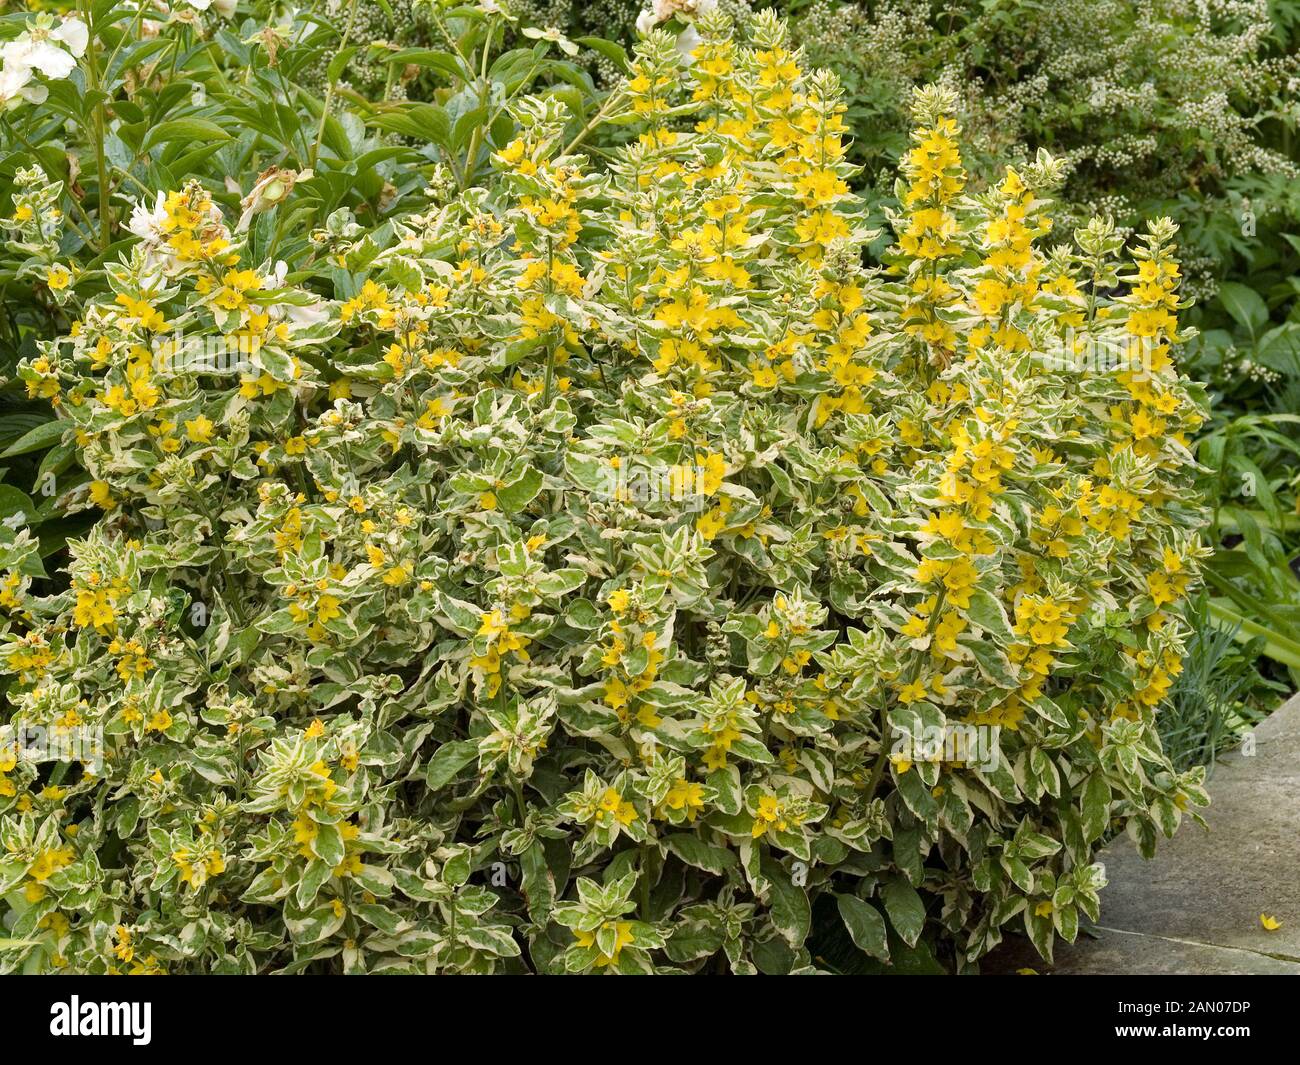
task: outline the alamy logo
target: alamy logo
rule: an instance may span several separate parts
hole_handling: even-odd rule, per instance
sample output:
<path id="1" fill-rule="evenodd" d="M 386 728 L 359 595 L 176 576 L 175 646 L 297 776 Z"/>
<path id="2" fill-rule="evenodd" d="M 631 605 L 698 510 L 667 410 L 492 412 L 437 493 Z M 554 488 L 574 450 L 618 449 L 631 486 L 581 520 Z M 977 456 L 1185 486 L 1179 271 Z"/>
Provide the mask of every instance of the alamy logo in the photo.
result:
<path id="1" fill-rule="evenodd" d="M 81 1002 L 78 996 L 73 995 L 69 1002 L 56 1002 L 51 1005 L 50 1033 L 54 1036 L 130 1036 L 134 1045 L 140 1046 L 149 1045 L 151 1038 L 151 1003 L 101 1002 Z"/>

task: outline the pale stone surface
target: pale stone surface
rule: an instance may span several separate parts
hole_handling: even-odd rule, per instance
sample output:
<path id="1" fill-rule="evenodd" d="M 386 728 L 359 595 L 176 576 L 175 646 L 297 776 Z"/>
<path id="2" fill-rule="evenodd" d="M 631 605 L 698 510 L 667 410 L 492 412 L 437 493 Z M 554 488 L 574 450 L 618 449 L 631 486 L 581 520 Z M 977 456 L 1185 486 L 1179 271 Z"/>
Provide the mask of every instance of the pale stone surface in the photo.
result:
<path id="1" fill-rule="evenodd" d="M 1298 694 L 1257 728 L 1253 756 L 1236 750 L 1222 757 L 1208 785 L 1213 804 L 1204 812 L 1209 832 L 1187 820 L 1173 840 L 1161 840 L 1154 860 L 1144 861 L 1126 836 L 1115 841 L 1100 854 L 1110 885 L 1103 891 L 1100 939 L 1081 937 L 1074 947 L 1059 948 L 1054 971 L 1064 973 L 1300 973 L 1300 698 Z M 1051 972 L 1027 943 L 1019 939 L 994 952 L 981 967 L 986 972 L 1012 972 L 1023 966 Z M 1283 922 L 1279 931 L 1267 932 L 1259 922 L 1263 912 Z"/>
<path id="2" fill-rule="evenodd" d="M 1252 951 L 1167 939 L 1101 927 L 1095 940 L 1081 934 L 1075 945 L 1057 944 L 1054 967 L 1047 965 L 1024 937 L 1016 937 L 994 952 L 981 968 L 984 973 L 1008 975 L 1030 968 L 1037 974 L 1090 975 L 1300 975 L 1300 961 L 1286 961 Z"/>

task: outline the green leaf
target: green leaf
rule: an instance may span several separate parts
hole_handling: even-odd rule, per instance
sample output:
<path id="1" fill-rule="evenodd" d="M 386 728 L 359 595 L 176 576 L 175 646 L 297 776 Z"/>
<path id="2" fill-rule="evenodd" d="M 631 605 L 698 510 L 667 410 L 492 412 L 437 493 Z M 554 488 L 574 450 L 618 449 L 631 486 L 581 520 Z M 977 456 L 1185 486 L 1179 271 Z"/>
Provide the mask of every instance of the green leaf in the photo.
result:
<path id="1" fill-rule="evenodd" d="M 345 845 L 340 831 L 336 825 L 330 824 L 318 824 L 316 834 L 312 841 L 311 848 L 313 853 L 332 868 L 337 867 L 343 860 L 345 856 Z"/>
<path id="2" fill-rule="evenodd" d="M 567 594 L 579 588 L 587 579 L 587 572 L 575 567 L 568 567 L 551 571 L 540 578 L 537 586 L 539 593 L 549 598 L 559 597 Z"/>
<path id="3" fill-rule="evenodd" d="M 896 876 L 884 882 L 881 888 L 881 895 L 885 909 L 894 928 L 908 946 L 915 946 L 925 923 L 925 904 L 916 890 L 904 877 Z"/>
<path id="4" fill-rule="evenodd" d="M 520 479 L 513 483 L 504 487 L 497 492 L 497 501 L 502 510 L 507 513 L 516 513 L 534 499 L 542 487 L 543 475 L 537 469 L 529 467 Z"/>
<path id="5" fill-rule="evenodd" d="M 0 457 L 12 457 L 47 448 L 58 442 L 68 427 L 68 423 L 58 418 L 45 422 L 26 432 L 3 452 Z"/>
<path id="6" fill-rule="evenodd" d="M 457 56 L 451 53 L 427 49 L 406 49 L 393 54 L 389 61 L 396 65 L 413 65 L 440 71 L 452 80 L 459 79 L 465 81 L 473 80 L 474 75 L 466 67 L 463 61 Z"/>
<path id="7" fill-rule="evenodd" d="M 6 484 L 0 484 L 0 519 L 7 518 L 20 512 L 29 523 L 36 514 L 36 506 L 30 497 L 21 490 Z"/>
<path id="8" fill-rule="evenodd" d="M 432 756 L 426 768 L 426 785 L 433 790 L 440 790 L 448 786 L 465 766 L 477 758 L 478 746 L 476 742 L 469 740 L 457 740 L 443 744 Z"/>
<path id="9" fill-rule="evenodd" d="M 789 875 L 779 863 L 769 858 L 762 861 L 762 871 L 769 881 L 770 911 L 773 924 L 787 942 L 796 948 L 802 945 L 807 938 L 811 925 L 811 907 L 806 891 L 792 882 Z"/>
<path id="10" fill-rule="evenodd" d="M 1278 662 L 1296 669 L 1300 669 L 1300 642 L 1278 630 L 1292 631 L 1284 624 L 1269 628 L 1237 612 L 1221 600 L 1215 599 L 1210 602 L 1209 611 L 1211 618 L 1225 627 L 1234 630 L 1236 640 L 1243 642 L 1258 636 L 1264 638 L 1263 653 Z"/>
<path id="11" fill-rule="evenodd" d="M 183 118 L 163 122 L 151 128 L 144 138 L 140 150 L 142 154 L 159 145 L 175 141 L 181 142 L 198 143 L 230 140 L 231 136 L 225 129 L 213 122 L 198 118 Z"/>
<path id="12" fill-rule="evenodd" d="M 627 53 L 623 47 L 615 42 L 595 36 L 576 37 L 574 42 L 591 49 L 612 62 L 622 71 L 627 72 L 630 68 Z"/>
<path id="13" fill-rule="evenodd" d="M 1014 638 L 1004 607 L 1000 600 L 985 589 L 978 587 L 972 590 L 969 605 L 964 612 L 969 619 L 994 638 L 997 643 L 1004 646 L 1013 642 Z"/>
<path id="14" fill-rule="evenodd" d="M 321 887 L 330 877 L 334 866 L 317 859 L 312 859 L 308 864 L 297 887 L 295 895 L 298 906 L 303 909 L 307 908 L 315 899 Z"/>
<path id="15" fill-rule="evenodd" d="M 966 633 L 957 641 L 963 646 L 970 650 L 982 673 L 998 687 L 1010 689 L 1018 685 L 1016 670 L 1006 655 L 989 640 L 975 638 Z"/>
<path id="16" fill-rule="evenodd" d="M 854 895 L 838 894 L 836 898 L 840 915 L 855 945 L 870 956 L 888 962 L 890 958 L 886 923 L 880 913 L 868 903 Z"/>
<path id="17" fill-rule="evenodd" d="M 482 612 L 473 604 L 462 601 L 437 589 L 434 594 L 441 620 L 445 627 L 463 637 L 471 637 L 477 634 L 482 622 Z"/>
<path id="18" fill-rule="evenodd" d="M 686 833 L 679 833 L 666 837 L 663 841 L 664 846 L 673 854 L 687 864 L 717 875 L 723 874 L 736 860 L 735 856 L 730 850 L 707 843 L 697 836 Z"/>
<path id="19" fill-rule="evenodd" d="M 1108 825 L 1111 794 L 1110 784 L 1102 773 L 1096 771 L 1087 779 L 1082 800 L 1082 826 L 1086 842 L 1091 843 L 1101 837 Z"/>
<path id="20" fill-rule="evenodd" d="M 545 849 L 540 839 L 532 843 L 520 856 L 522 883 L 530 917 L 538 924 L 544 924 L 554 904 L 556 891 L 556 879 L 548 864 Z"/>
<path id="21" fill-rule="evenodd" d="M 1260 295 L 1247 285 L 1231 281 L 1222 283 L 1219 292 L 1220 301 L 1229 314 L 1254 337 L 1258 331 L 1268 320 L 1268 311 L 1266 303 Z"/>

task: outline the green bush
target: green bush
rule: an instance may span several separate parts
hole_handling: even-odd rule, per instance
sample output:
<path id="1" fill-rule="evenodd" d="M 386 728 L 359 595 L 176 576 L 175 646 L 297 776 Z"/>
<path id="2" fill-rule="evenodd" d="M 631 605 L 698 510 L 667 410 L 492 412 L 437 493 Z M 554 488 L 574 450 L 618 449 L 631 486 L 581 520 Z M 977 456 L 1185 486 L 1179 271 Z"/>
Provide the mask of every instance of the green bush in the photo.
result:
<path id="1" fill-rule="evenodd" d="M 1044 951 L 1098 913 L 1097 840 L 1125 824 L 1146 852 L 1204 797 L 1201 770 L 1177 771 L 1160 750 L 1155 715 L 1180 667 L 1186 632 L 1177 610 L 1202 557 L 1187 445 L 1204 418 L 1201 394 L 1174 370 L 1180 273 L 1167 218 L 1128 244 L 1103 220 L 1079 229 L 1073 249 L 1042 250 L 1061 166 L 1045 153 L 980 191 L 967 190 L 950 92 L 920 93 L 883 272 L 862 267 L 866 206 L 850 192 L 849 143 L 837 77 L 803 72 L 778 20 L 757 16 L 743 45 L 717 12 L 694 20 L 690 60 L 664 31 L 642 40 L 627 85 L 576 120 L 566 92 L 517 93 L 502 122 L 450 122 L 425 196 L 404 193 L 379 225 L 335 209 L 306 243 L 289 223 L 331 187 L 319 174 L 273 172 L 243 199 L 244 226 L 199 180 L 145 190 L 98 282 L 77 290 L 77 325 L 21 362 L 26 388 L 57 401 L 59 426 L 90 474 L 69 501 L 100 512 L 52 581 L 22 523 L 0 526 L 8 739 L 104 737 L 104 749 L 41 762 L 10 741 L 0 752 L 0 876 L 7 969 L 91 971 L 810 971 L 812 905 L 833 905 L 857 948 L 878 960 L 969 966 L 1014 926 Z M 480 70 L 490 69 L 502 15 L 462 8 L 448 24 Z M 605 120 L 631 124 L 636 137 L 601 169 L 576 149 Z M 440 105 L 414 103 L 373 116 L 413 140 Z M 324 120 L 315 165 L 338 174 Z M 200 359 L 237 351 L 235 374 Z M 280 240 L 297 250 L 295 269 L 277 263 Z"/>

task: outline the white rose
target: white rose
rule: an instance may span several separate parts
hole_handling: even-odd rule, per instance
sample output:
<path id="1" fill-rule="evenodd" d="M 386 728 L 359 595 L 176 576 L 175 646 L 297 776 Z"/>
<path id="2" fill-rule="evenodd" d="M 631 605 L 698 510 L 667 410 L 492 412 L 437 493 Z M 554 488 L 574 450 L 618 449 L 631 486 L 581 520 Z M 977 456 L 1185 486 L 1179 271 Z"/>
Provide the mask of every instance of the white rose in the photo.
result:
<path id="1" fill-rule="evenodd" d="M 635 25 L 638 32 L 643 35 L 647 34 L 656 24 L 655 16 L 652 11 L 647 9 L 640 12 Z"/>

